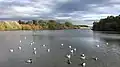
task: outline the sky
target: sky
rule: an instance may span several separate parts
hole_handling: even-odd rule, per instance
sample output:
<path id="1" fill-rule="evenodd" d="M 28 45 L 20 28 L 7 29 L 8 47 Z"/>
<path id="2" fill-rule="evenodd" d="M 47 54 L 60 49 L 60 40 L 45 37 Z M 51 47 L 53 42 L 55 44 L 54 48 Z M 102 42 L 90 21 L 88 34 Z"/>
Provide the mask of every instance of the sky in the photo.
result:
<path id="1" fill-rule="evenodd" d="M 0 0 L 0 20 L 24 20 L 41 19 L 53 19 L 68 20 L 72 20 L 73 22 L 73 24 L 83 24 L 92 25 L 93 21 L 98 20 L 102 18 L 106 18 L 105 17 L 113 15 L 114 16 L 119 15 L 120 9 L 120 0 Z"/>

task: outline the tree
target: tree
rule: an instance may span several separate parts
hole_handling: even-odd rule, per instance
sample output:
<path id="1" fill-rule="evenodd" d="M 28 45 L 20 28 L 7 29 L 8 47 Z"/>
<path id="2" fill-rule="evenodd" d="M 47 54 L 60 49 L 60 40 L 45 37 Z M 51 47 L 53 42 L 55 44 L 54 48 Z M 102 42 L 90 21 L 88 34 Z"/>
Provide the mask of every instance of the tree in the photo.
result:
<path id="1" fill-rule="evenodd" d="M 18 23 L 20 24 L 24 24 L 26 23 L 20 20 L 18 20 Z"/>
<path id="2" fill-rule="evenodd" d="M 38 21 L 36 20 L 32 20 L 33 24 L 38 25 Z"/>
<path id="3" fill-rule="evenodd" d="M 66 23 L 65 21 L 65 25 L 68 27 L 71 27 L 73 24 L 67 21 Z"/>
<path id="4" fill-rule="evenodd" d="M 48 28 L 52 30 L 58 29 L 57 28 L 56 24 L 57 26 L 57 24 L 55 20 L 49 20 L 47 24 L 48 24 Z"/>
<path id="5" fill-rule="evenodd" d="M 102 31 L 120 31 L 120 16 L 115 16 L 117 17 L 111 16 L 106 17 L 108 18 L 100 19 L 101 20 L 97 23 L 94 22 L 93 25 L 93 30 Z"/>

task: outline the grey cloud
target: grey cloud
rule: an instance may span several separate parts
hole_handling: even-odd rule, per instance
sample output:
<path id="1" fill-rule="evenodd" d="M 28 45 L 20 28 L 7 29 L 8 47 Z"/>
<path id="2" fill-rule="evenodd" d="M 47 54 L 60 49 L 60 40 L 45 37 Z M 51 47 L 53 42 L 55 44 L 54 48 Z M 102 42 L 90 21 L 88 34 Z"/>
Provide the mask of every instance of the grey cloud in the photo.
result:
<path id="1" fill-rule="evenodd" d="M 0 13 L 1 17 L 0 18 L 3 19 L 15 20 L 16 19 L 22 19 L 26 20 L 43 18 L 43 19 L 47 19 L 51 18 L 53 19 L 57 17 L 61 18 L 65 18 L 70 17 L 72 21 L 73 19 L 74 21 L 76 20 L 75 24 L 79 23 L 80 20 L 83 24 L 92 24 L 93 21 L 96 20 L 100 19 L 102 17 L 106 17 L 108 15 L 117 15 L 119 13 L 120 9 L 118 8 L 120 5 L 117 3 L 119 3 L 118 0 L 112 1 L 114 0 L 21 0 L 17 1 L 19 0 L 8 1 L 2 0 L 4 1 L 0 1 L 0 11 L 1 9 Z M 114 8 L 111 8 L 112 7 Z"/>

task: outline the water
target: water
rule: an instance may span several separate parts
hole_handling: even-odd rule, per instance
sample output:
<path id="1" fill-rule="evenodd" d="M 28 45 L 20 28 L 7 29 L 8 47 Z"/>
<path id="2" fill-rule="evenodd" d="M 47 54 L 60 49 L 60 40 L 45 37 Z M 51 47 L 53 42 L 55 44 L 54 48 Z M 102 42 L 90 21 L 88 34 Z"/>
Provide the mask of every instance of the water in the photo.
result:
<path id="1" fill-rule="evenodd" d="M 99 32 L 94 32 L 90 30 L 58 30 L 52 31 L 46 30 L 44 31 L 5 31 L 7 32 L 1 31 L 0 34 L 0 67 L 82 67 L 80 64 L 84 62 L 86 63 L 86 67 L 120 67 L 120 34 L 115 33 L 113 34 L 107 34 Z M 70 48 L 67 46 L 71 45 L 72 47 L 77 49 L 73 56 L 72 55 L 71 60 L 72 64 L 70 64 L 70 65 L 66 63 L 66 59 L 65 56 L 70 53 Z M 86 60 L 82 60 L 81 61 L 80 56 L 83 52 L 84 53 L 86 57 Z M 24 63 L 30 58 L 32 59 L 33 63 L 31 64 Z M 97 57 L 98 59 L 97 61 L 93 60 L 92 57 Z M 36 54 L 33 53 L 33 48 L 36 48 Z M 9 50 L 14 48 L 14 52 L 10 52 Z M 21 50 L 17 48 L 20 46 L 21 46 Z M 46 51 L 50 48 L 50 52 Z M 46 45 L 45 47 L 41 46 L 45 44 Z M 64 44 L 62 48 L 61 44 Z M 96 47 L 96 45 L 99 45 L 99 47 Z M 33 43 L 32 45 L 30 44 Z M 21 43 L 20 41 L 21 39 Z M 108 42 L 108 46 L 107 44 Z"/>

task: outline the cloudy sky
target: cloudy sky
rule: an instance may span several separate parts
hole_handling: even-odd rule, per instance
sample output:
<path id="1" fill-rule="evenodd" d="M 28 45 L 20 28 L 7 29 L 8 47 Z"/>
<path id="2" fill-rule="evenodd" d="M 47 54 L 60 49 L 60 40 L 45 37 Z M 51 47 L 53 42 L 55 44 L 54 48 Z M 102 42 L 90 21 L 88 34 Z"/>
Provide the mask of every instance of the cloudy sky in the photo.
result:
<path id="1" fill-rule="evenodd" d="M 5 19 L 9 20 L 28 19 L 26 20 L 33 19 L 41 19 L 39 18 L 48 19 L 63 19 L 72 20 L 76 21 L 72 23 L 76 24 L 87 24 L 91 25 L 94 20 L 100 20 L 98 19 L 103 18 L 107 16 L 114 15 L 114 16 L 119 15 L 120 9 L 120 0 L 0 0 L 0 20 L 7 20 Z"/>

